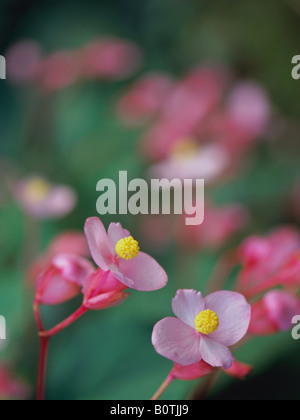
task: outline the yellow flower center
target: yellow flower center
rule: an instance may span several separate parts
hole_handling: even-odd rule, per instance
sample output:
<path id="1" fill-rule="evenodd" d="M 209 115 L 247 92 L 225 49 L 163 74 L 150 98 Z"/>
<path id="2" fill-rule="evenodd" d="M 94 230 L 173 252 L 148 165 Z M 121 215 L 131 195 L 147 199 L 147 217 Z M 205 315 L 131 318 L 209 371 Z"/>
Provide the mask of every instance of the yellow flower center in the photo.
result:
<path id="1" fill-rule="evenodd" d="M 49 183 L 43 179 L 41 178 L 35 178 L 28 182 L 25 189 L 25 193 L 28 199 L 33 201 L 38 202 L 42 201 L 48 194 L 51 188 Z"/>
<path id="2" fill-rule="evenodd" d="M 171 153 L 172 159 L 178 161 L 183 161 L 192 159 L 196 155 L 199 148 L 194 138 L 183 138 L 183 139 L 176 143 L 173 147 Z"/>
<path id="3" fill-rule="evenodd" d="M 138 243 L 134 238 L 130 236 L 131 237 L 126 237 L 118 241 L 118 242 L 115 247 L 115 250 L 118 256 L 126 260 L 128 260 L 134 258 L 138 255 L 140 248 Z"/>
<path id="4" fill-rule="evenodd" d="M 195 326 L 197 331 L 201 333 L 206 335 L 214 332 L 219 326 L 219 319 L 216 313 L 210 309 L 206 309 L 206 310 L 200 312 L 195 319 Z"/>

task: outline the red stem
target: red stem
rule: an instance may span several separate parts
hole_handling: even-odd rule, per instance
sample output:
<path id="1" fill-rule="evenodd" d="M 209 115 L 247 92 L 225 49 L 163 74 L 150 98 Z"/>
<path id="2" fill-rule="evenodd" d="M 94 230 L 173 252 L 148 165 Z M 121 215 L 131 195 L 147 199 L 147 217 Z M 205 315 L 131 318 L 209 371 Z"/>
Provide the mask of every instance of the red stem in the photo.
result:
<path id="1" fill-rule="evenodd" d="M 48 352 L 50 341 L 51 340 L 47 337 L 41 337 L 40 340 L 40 346 L 39 365 L 38 369 L 37 390 L 37 400 L 42 402 L 45 398 L 45 388 L 46 374 L 47 366 Z"/>
<path id="2" fill-rule="evenodd" d="M 46 372 L 47 366 L 48 352 L 50 340 L 48 337 L 41 337 L 40 339 L 39 362 L 38 366 L 37 383 L 37 401 L 41 401 L 45 399 L 45 386 Z M 39 334 L 44 331 L 44 329 L 39 310 L 39 304 L 35 300 L 33 307 L 34 314 L 38 328 Z"/>
<path id="3" fill-rule="evenodd" d="M 48 331 L 43 330 L 39 332 L 39 336 L 42 338 L 49 338 L 57 334 L 73 323 L 88 311 L 88 308 L 87 308 L 83 305 L 69 317 L 51 329 L 47 330 Z"/>

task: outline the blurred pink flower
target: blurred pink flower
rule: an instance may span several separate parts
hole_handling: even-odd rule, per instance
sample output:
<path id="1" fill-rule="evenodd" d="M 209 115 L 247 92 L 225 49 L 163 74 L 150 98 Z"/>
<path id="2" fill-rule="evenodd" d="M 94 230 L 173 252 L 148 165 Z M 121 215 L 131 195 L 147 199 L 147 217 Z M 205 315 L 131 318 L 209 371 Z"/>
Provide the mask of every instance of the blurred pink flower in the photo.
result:
<path id="1" fill-rule="evenodd" d="M 62 185 L 55 185 L 51 184 L 41 176 L 33 176 L 21 180 L 14 185 L 12 189 L 16 200 L 27 213 L 36 218 L 41 219 L 54 219 L 63 217 L 72 211 L 75 206 L 77 199 L 74 190 L 69 187 Z"/>
<path id="2" fill-rule="evenodd" d="M 31 393 L 29 385 L 24 382 L 24 381 L 17 378 L 15 376 L 8 367 L 1 363 L 0 366 L 0 400 L 24 400 L 29 398 Z"/>
<path id="3" fill-rule="evenodd" d="M 55 257 L 49 267 L 39 275 L 36 287 L 36 295 L 35 300 L 36 304 L 55 305 L 62 303 L 71 299 L 80 294 L 82 286 L 87 279 L 95 270 L 94 266 L 86 259 L 77 255 L 67 254 L 60 254 Z"/>
<path id="4" fill-rule="evenodd" d="M 200 292 L 193 290 L 179 290 L 172 302 L 173 313 L 179 318 L 170 317 L 163 319 L 155 325 L 152 336 L 152 342 L 156 351 L 161 355 L 175 362 L 184 366 L 192 365 L 202 360 L 212 366 L 227 369 L 231 367 L 234 359 L 228 347 L 234 345 L 243 338 L 247 331 L 250 320 L 251 308 L 242 295 L 236 292 L 220 291 L 213 293 L 203 298 Z"/>
<path id="5" fill-rule="evenodd" d="M 81 65 L 81 75 L 88 78 L 93 77 L 110 80 L 121 80 L 131 76 L 140 66 L 142 59 L 141 52 L 135 44 L 129 41 L 111 37 L 112 38 L 107 37 L 94 41 L 85 46 L 79 53 Z"/>
<path id="6" fill-rule="evenodd" d="M 18 84 L 21 83 L 32 82 L 35 78 L 39 63 L 41 59 L 41 52 L 40 47 L 38 43 L 32 40 L 22 40 L 12 45 L 7 51 L 5 55 L 6 59 L 7 73 L 7 78 L 13 82 Z"/>
<path id="7" fill-rule="evenodd" d="M 170 155 L 167 159 L 158 163 L 151 165 L 149 171 L 149 178 L 165 178 L 169 180 L 177 178 L 182 180 L 187 179 L 204 179 L 207 184 L 215 181 L 221 177 L 229 167 L 230 161 L 229 156 L 224 148 L 218 145 L 209 144 L 199 147 L 195 145 L 193 150 L 193 142 L 187 139 L 182 141 L 182 144 L 177 144 L 177 148 Z"/>
<path id="8" fill-rule="evenodd" d="M 232 203 L 220 206 L 214 205 L 207 200 L 206 199 L 205 208 L 205 215 L 204 222 L 198 226 L 186 226 L 184 220 L 180 224 L 177 237 L 179 242 L 180 243 L 190 248 L 197 249 L 217 249 L 223 246 L 236 234 L 245 228 L 249 218 L 248 211 L 243 205 Z"/>
<path id="9" fill-rule="evenodd" d="M 38 277 L 41 272 L 47 269 L 54 257 L 60 254 L 73 254 L 84 257 L 88 257 L 90 255 L 86 239 L 84 234 L 80 232 L 74 231 L 68 231 L 60 234 L 54 239 L 44 253 L 35 259 L 31 265 L 28 270 L 27 277 L 30 284 L 35 284 Z"/>
<path id="10" fill-rule="evenodd" d="M 139 125 L 144 123 L 153 117 L 161 110 L 173 84 L 171 77 L 162 73 L 150 73 L 137 80 L 127 91 L 118 102 L 117 107 L 117 112 L 120 119 L 127 125 Z"/>
<path id="11" fill-rule="evenodd" d="M 86 220 L 85 231 L 91 254 L 95 262 L 101 269 L 105 271 L 109 270 L 113 273 L 114 277 L 126 286 L 133 289 L 144 291 L 150 291 L 159 289 L 165 286 L 167 282 L 167 275 L 161 266 L 149 255 L 140 251 L 138 243 L 132 238 L 127 230 L 123 229 L 120 223 L 111 223 L 107 234 L 101 220 L 95 216 Z"/>
<path id="12" fill-rule="evenodd" d="M 231 91 L 227 99 L 226 109 L 230 119 L 239 127 L 243 129 L 250 137 L 257 137 L 262 135 L 265 131 L 270 118 L 271 110 L 270 103 L 264 88 L 254 81 L 243 81 L 236 84 Z"/>
<path id="13" fill-rule="evenodd" d="M 279 331 L 285 331 L 292 328 L 292 318 L 296 315 L 300 315 L 300 300 L 294 294 L 281 290 L 271 290 L 264 295 L 263 298 L 256 302 L 252 306 L 252 314 L 248 333 L 254 335 L 267 335 L 275 333 Z"/>
<path id="14" fill-rule="evenodd" d="M 242 266 L 242 270 L 239 276 L 238 285 L 238 289 L 241 293 L 245 293 L 248 297 L 252 297 L 262 292 L 279 284 L 279 281 L 283 280 L 284 272 L 286 276 L 289 270 L 292 266 L 287 266 L 285 270 L 280 273 L 280 269 L 283 269 L 291 256 L 300 250 L 300 235 L 297 229 L 291 226 L 284 226 L 276 229 L 266 236 L 252 236 L 244 241 L 240 248 L 240 259 Z"/>
<path id="15" fill-rule="evenodd" d="M 159 160 L 168 158 L 176 144 L 186 138 L 194 137 L 198 130 L 198 126 L 202 124 L 205 119 L 217 106 L 222 97 L 226 79 L 225 74 L 219 69 L 207 66 L 190 72 L 185 78 L 176 83 L 165 100 L 158 119 L 146 133 L 142 140 L 142 146 L 143 150 L 150 159 Z"/>
<path id="16" fill-rule="evenodd" d="M 76 52 L 66 51 L 60 51 L 52 54 L 44 58 L 39 64 L 37 69 L 36 74 L 37 81 L 42 88 L 45 92 L 50 92 L 63 89 L 68 87 L 77 81 L 79 77 L 79 66 L 78 57 Z"/>
<path id="17" fill-rule="evenodd" d="M 82 292 L 84 296 L 83 304 L 85 308 L 92 310 L 97 310 L 104 309 L 108 307 L 117 305 L 130 295 L 123 292 L 126 288 L 127 290 L 127 286 L 117 280 L 110 271 L 104 271 L 99 268 L 96 272 L 91 274 L 84 283 Z"/>

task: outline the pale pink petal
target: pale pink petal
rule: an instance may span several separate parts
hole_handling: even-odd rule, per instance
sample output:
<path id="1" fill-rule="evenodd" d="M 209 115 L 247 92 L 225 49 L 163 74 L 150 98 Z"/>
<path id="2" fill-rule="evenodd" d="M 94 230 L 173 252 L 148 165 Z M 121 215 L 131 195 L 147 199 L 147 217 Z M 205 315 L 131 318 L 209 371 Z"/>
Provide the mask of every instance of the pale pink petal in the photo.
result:
<path id="1" fill-rule="evenodd" d="M 202 359 L 200 351 L 200 344 L 201 336 L 192 328 L 177 318 L 169 317 L 158 322 L 154 327 L 152 338 L 152 343 L 155 349 L 160 355 L 184 366 L 190 365 L 198 362 Z"/>
<path id="2" fill-rule="evenodd" d="M 82 293 L 84 294 L 85 298 L 89 299 L 96 296 L 100 294 L 111 292 L 119 292 L 124 291 L 127 287 L 122 283 L 117 280 L 110 271 L 104 271 L 100 268 L 93 273 L 85 280 L 83 284 Z"/>
<path id="3" fill-rule="evenodd" d="M 224 369 L 228 369 L 233 365 L 234 359 L 229 349 L 225 346 L 202 335 L 200 343 L 200 349 L 201 355 L 204 361 L 214 367 L 223 367 Z"/>
<path id="4" fill-rule="evenodd" d="M 205 301 L 201 293 L 194 290 L 188 289 L 177 290 L 176 296 L 172 299 L 172 308 L 175 315 L 184 322 L 193 328 L 195 328 L 195 319 L 199 313 L 205 309 Z"/>
<path id="5" fill-rule="evenodd" d="M 109 225 L 108 232 L 108 237 L 111 244 L 114 250 L 114 248 L 118 241 L 126 237 L 129 237 L 130 235 L 129 231 L 125 229 L 123 229 L 120 223 L 112 223 Z"/>
<path id="6" fill-rule="evenodd" d="M 156 260 L 149 255 L 139 251 L 139 254 L 134 258 L 129 260 L 119 259 L 117 263 L 117 267 L 111 268 L 114 275 L 119 281 L 133 289 L 143 291 L 151 291 L 161 289 L 166 285 L 168 278 L 164 269 L 160 266 Z"/>
<path id="7" fill-rule="evenodd" d="M 71 188 L 64 186 L 57 186 L 53 187 L 50 193 L 47 197 L 41 204 L 41 210 L 43 218 L 60 218 L 66 215 L 72 211 L 75 206 L 77 201 L 77 197 L 75 193 Z"/>
<path id="8" fill-rule="evenodd" d="M 53 266 L 57 268 L 62 276 L 70 281 L 75 283 L 80 286 L 81 286 L 91 273 L 92 274 L 95 270 L 95 269 L 92 263 L 86 259 L 82 257 L 78 256 L 74 254 L 59 254 L 54 258 L 52 262 Z"/>
<path id="9" fill-rule="evenodd" d="M 80 293 L 80 286 L 73 282 L 68 280 L 62 277 L 58 270 L 52 266 L 47 270 L 40 275 L 38 279 L 36 293 L 36 301 L 41 304 L 48 305 L 55 305 L 60 304 L 73 298 Z"/>
<path id="10" fill-rule="evenodd" d="M 251 307 L 247 302 L 244 296 L 239 293 L 228 291 L 219 291 L 208 295 L 205 299 L 206 308 L 215 312 L 219 318 L 219 328 L 213 333 L 209 334 L 209 338 L 225 346 L 230 346 L 238 342 L 247 332 L 249 326 L 251 314 Z"/>
<path id="11" fill-rule="evenodd" d="M 109 266 L 112 262 L 114 255 L 114 253 L 110 243 L 104 226 L 99 218 L 95 217 L 87 218 L 84 228 L 90 251 L 93 258 L 96 264 L 105 271 L 108 270 Z"/>

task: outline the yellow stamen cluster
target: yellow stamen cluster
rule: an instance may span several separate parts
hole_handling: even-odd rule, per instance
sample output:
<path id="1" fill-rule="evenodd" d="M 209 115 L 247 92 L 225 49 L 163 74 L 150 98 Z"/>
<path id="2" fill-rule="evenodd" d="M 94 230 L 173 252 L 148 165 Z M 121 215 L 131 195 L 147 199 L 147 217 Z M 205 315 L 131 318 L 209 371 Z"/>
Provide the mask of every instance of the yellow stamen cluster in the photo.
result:
<path id="1" fill-rule="evenodd" d="M 118 256 L 126 260 L 128 260 L 134 258 L 138 255 L 140 248 L 138 242 L 134 240 L 132 236 L 128 237 L 126 237 L 118 241 L 118 242 L 115 247 L 115 250 Z"/>
<path id="2" fill-rule="evenodd" d="M 180 141 L 176 143 L 172 149 L 171 153 L 172 159 L 180 161 L 184 160 L 188 160 L 194 157 L 195 157 L 196 154 L 199 147 L 196 142 L 193 138 L 185 138 Z"/>
<path id="3" fill-rule="evenodd" d="M 51 188 L 49 183 L 43 179 L 41 178 L 35 178 L 30 181 L 27 184 L 25 189 L 25 193 L 28 198 L 29 199 L 33 201 L 38 202 L 42 201 L 48 194 Z"/>
<path id="4" fill-rule="evenodd" d="M 195 320 L 195 326 L 197 331 L 201 333 L 206 335 L 214 332 L 219 326 L 219 319 L 216 313 L 210 309 L 206 309 L 206 310 L 200 312 L 197 316 Z"/>

